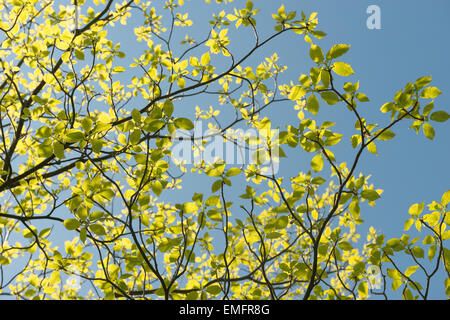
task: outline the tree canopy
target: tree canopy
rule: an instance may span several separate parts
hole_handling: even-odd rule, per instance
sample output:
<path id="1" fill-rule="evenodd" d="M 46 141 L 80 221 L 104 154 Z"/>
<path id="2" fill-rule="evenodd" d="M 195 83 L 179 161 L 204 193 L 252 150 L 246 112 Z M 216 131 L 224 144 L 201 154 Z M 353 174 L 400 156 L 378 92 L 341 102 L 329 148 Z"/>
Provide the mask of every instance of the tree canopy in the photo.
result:
<path id="1" fill-rule="evenodd" d="M 272 22 L 258 20 L 258 9 L 250 0 L 242 5 L 221 0 L 223 11 L 211 14 L 210 23 L 202 27 L 204 34 L 190 34 L 191 20 L 182 0 L 153 3 L 149 1 L 79 0 L 70 4 L 47 0 L 1 0 L 0 106 L 0 295 L 25 299 L 365 299 L 375 295 L 388 299 L 395 290 L 405 299 L 428 299 L 434 277 L 443 287 L 442 297 L 450 296 L 449 204 L 450 190 L 428 204 L 412 198 L 409 216 L 397 238 L 389 238 L 371 227 L 367 235 L 361 235 L 364 208 L 374 205 L 384 192 L 370 182 L 370 174 L 358 171 L 363 153 L 377 154 L 377 145 L 395 138 L 399 123 L 407 123 L 412 131 L 433 139 L 437 133 L 433 125 L 449 120 L 448 112 L 433 107 L 441 92 L 427 75 L 408 83 L 379 107 L 385 122 L 377 123 L 365 116 L 364 105 L 370 98 L 359 89 L 359 82 L 348 82 L 356 73 L 344 56 L 350 49 L 349 43 L 323 48 L 318 43 L 327 34 L 319 29 L 318 14 L 291 11 L 283 5 L 272 15 Z M 289 83 L 279 83 L 279 77 L 286 69 L 276 53 L 256 62 L 257 51 L 290 32 L 306 42 L 311 68 Z M 344 133 L 337 132 L 334 119 L 326 117 L 328 108 L 340 108 L 355 124 Z M 268 111 L 285 104 L 298 111 L 296 118 L 285 118 L 282 126 L 275 126 Z M 139 23 L 118 38 L 138 44 L 142 52 L 125 53 L 114 33 L 116 27 Z M 279 167 L 286 156 L 307 164 L 307 169 L 280 176 Z M 250 34 L 247 48 L 231 49 L 234 32 Z M 183 178 L 207 177 L 208 184 L 199 183 L 197 190 L 183 188 Z M 340 158 L 334 154 L 343 144 L 351 145 L 353 151 Z M 260 34 L 258 24 L 274 23 L 272 34 Z M 191 105 L 192 101 L 205 98 L 216 101 L 212 106 Z M 233 159 L 223 153 L 223 146 L 234 148 Z M 178 201 L 179 191 L 189 195 L 189 201 Z M 239 190 L 240 198 L 229 198 L 230 190 Z"/>

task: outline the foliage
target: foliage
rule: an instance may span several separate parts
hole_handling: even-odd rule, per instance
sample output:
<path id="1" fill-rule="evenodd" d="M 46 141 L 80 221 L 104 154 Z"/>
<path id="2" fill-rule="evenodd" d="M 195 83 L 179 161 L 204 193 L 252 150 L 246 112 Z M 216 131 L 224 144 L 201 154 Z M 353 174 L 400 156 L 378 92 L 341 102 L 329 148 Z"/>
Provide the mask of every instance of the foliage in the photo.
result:
<path id="1" fill-rule="evenodd" d="M 325 51 L 315 43 L 326 35 L 318 29 L 317 13 L 298 15 L 282 6 L 273 15 L 275 33 L 263 38 L 257 30 L 257 10 L 249 0 L 243 8 L 230 9 L 225 1 L 222 12 L 214 14 L 206 37 L 199 40 L 188 34 L 180 44 L 175 35 L 193 24 L 181 1 L 169 0 L 159 7 L 145 1 L 94 0 L 93 5 L 78 0 L 77 7 L 44 0 L 1 0 L 0 103 L 1 134 L 0 183 L 0 293 L 26 299 L 128 298 L 203 299 L 365 299 L 375 294 L 388 298 L 392 290 L 401 290 L 404 299 L 428 298 L 432 277 L 445 278 L 445 295 L 450 296 L 449 217 L 450 190 L 437 202 L 412 204 L 404 230 L 418 229 L 413 235 L 390 239 L 371 228 L 365 243 L 358 242 L 362 211 L 366 204 L 373 206 L 382 194 L 357 167 L 364 152 L 377 153 L 377 143 L 395 138 L 394 129 L 402 122 L 411 123 L 411 128 L 432 140 L 436 134 L 432 122 L 445 122 L 450 116 L 444 111 L 433 111 L 435 98 L 442 93 L 426 76 L 409 83 L 380 109 L 388 116 L 384 125 L 375 124 L 363 116 L 359 106 L 370 99 L 359 90 L 359 83 L 339 82 L 356 73 L 343 57 L 351 47 L 340 43 Z M 203 152 L 209 139 L 193 135 L 200 120 L 207 123 L 212 132 L 208 138 L 220 137 L 255 150 L 254 163 L 228 167 L 224 161 L 196 160 L 190 173 L 185 162 L 172 163 L 172 149 L 178 142 L 176 134 L 183 131 L 197 153 Z M 306 41 L 313 67 L 296 82 L 278 84 L 278 76 L 287 68 L 278 64 L 276 53 L 255 67 L 250 66 L 256 51 L 286 33 L 294 33 Z M 128 61 L 118 42 L 109 38 L 113 27 L 130 23 L 131 19 L 143 22 L 134 29 L 135 39 L 145 49 Z M 193 192 L 191 202 L 175 201 L 171 194 L 182 187 L 183 177 L 171 173 L 177 169 L 187 174 L 211 177 L 211 191 Z M 349 137 L 334 131 L 332 121 L 318 122 L 317 114 L 326 112 L 326 104 L 341 109 L 355 119 L 355 133 Z M 286 153 L 290 148 L 289 157 L 307 153 L 312 155 L 310 170 L 297 172 L 291 177 L 279 177 L 274 167 Z M 298 119 L 287 119 L 284 126 L 276 129 L 262 111 L 280 103 L 290 103 L 298 112 Z M 220 108 L 196 108 L 196 112 L 184 112 L 183 100 L 206 95 L 215 97 Z M 255 41 L 239 56 L 233 53 L 231 33 L 251 30 Z M 355 153 L 339 160 L 332 151 L 350 141 Z M 382 287 L 373 289 L 368 266 L 379 267 Z M 236 129 L 240 127 L 254 129 L 255 134 L 240 139 Z M 242 189 L 241 199 L 227 200 L 230 188 Z M 412 264 L 404 268 L 397 260 L 404 253 Z M 81 285 L 69 285 L 67 277 L 80 281 Z M 245 186 L 235 182 L 243 177 Z M 227 110 L 231 115 L 220 119 Z"/>

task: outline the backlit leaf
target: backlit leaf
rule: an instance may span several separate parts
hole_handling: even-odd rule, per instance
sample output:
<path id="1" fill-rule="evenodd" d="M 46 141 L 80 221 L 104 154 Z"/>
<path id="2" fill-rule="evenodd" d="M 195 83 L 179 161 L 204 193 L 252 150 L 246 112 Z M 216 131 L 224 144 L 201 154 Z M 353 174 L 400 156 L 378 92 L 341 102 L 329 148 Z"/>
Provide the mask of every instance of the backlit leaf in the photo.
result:
<path id="1" fill-rule="evenodd" d="M 333 65 L 333 71 L 337 74 L 343 76 L 349 76 L 353 74 L 354 74 L 354 72 L 352 68 L 349 64 L 342 62 L 335 62 Z"/>

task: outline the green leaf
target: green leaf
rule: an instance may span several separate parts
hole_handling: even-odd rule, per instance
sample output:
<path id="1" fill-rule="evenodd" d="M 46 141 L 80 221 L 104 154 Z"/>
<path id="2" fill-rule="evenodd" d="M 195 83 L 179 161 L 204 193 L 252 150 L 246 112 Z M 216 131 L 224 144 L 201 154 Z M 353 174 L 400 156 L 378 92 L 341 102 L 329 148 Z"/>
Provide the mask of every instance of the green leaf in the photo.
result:
<path id="1" fill-rule="evenodd" d="M 425 77 L 418 78 L 415 82 L 416 89 L 419 90 L 426 86 L 427 85 L 432 81 L 432 78 L 429 76 L 423 76 Z"/>
<path id="2" fill-rule="evenodd" d="M 42 230 L 39 233 L 39 238 L 43 238 L 49 235 L 51 231 L 51 228 L 46 228 Z"/>
<path id="3" fill-rule="evenodd" d="M 278 229 L 283 229 L 287 227 L 289 222 L 289 218 L 286 216 L 282 216 L 278 218 L 277 218 L 275 222 L 275 228 Z"/>
<path id="4" fill-rule="evenodd" d="M 403 283 L 403 281 L 401 280 L 396 280 L 392 282 L 392 289 L 393 291 L 397 291 Z"/>
<path id="5" fill-rule="evenodd" d="M 387 129 L 380 134 L 377 139 L 385 141 L 389 140 L 395 137 L 395 133 L 394 133 L 389 129 Z"/>
<path id="6" fill-rule="evenodd" d="M 433 110 L 434 106 L 434 100 L 431 101 L 431 102 L 426 105 L 423 109 L 422 115 L 424 116 L 428 116 L 431 111 Z"/>
<path id="7" fill-rule="evenodd" d="M 402 294 L 403 299 L 406 300 L 414 300 L 413 294 L 412 293 L 410 289 L 409 288 L 405 288 Z"/>
<path id="8" fill-rule="evenodd" d="M 386 246 L 393 249 L 395 251 L 399 251 L 403 250 L 404 246 L 404 244 L 398 238 L 394 238 L 392 239 L 391 239 L 386 242 Z"/>
<path id="9" fill-rule="evenodd" d="M 36 137 L 41 138 L 46 138 L 50 137 L 52 133 L 52 129 L 51 128 L 46 126 L 41 126 L 36 132 Z"/>
<path id="10" fill-rule="evenodd" d="M 228 177 L 232 177 L 237 175 L 241 173 L 241 169 L 236 167 L 232 167 L 234 168 L 231 168 L 227 171 L 226 176 Z"/>
<path id="11" fill-rule="evenodd" d="M 327 60 L 331 60 L 339 57 L 345 54 L 350 48 L 350 46 L 345 44 L 336 44 L 338 45 L 334 45 L 328 52 L 326 56 Z"/>
<path id="12" fill-rule="evenodd" d="M 185 79 L 181 77 L 177 78 L 177 83 L 180 88 L 184 88 L 186 84 Z"/>
<path id="13" fill-rule="evenodd" d="M 281 233 L 277 232 L 271 232 L 267 234 L 266 237 L 268 239 L 277 239 L 281 237 L 282 236 Z"/>
<path id="14" fill-rule="evenodd" d="M 326 146 L 332 146 L 337 144 L 338 143 L 339 143 L 343 136 L 343 134 L 333 133 L 333 134 L 325 139 L 324 144 Z"/>
<path id="15" fill-rule="evenodd" d="M 158 246 L 158 249 L 162 252 L 166 252 L 170 251 L 173 247 L 177 246 L 180 242 L 181 238 L 163 238 Z"/>
<path id="16" fill-rule="evenodd" d="M 424 256 L 424 252 L 423 248 L 419 247 L 420 246 L 415 246 L 412 250 L 413 255 L 417 258 L 423 258 Z"/>
<path id="17" fill-rule="evenodd" d="M 349 206 L 349 211 L 351 214 L 353 218 L 358 219 L 360 215 L 360 213 L 359 200 L 355 197 L 352 201 Z"/>
<path id="18" fill-rule="evenodd" d="M 222 184 L 222 180 L 217 180 L 212 184 L 211 189 L 211 190 L 214 194 L 216 192 L 221 188 Z"/>
<path id="19" fill-rule="evenodd" d="M 317 115 L 317 114 L 319 110 L 319 102 L 315 95 L 312 95 L 308 98 L 307 102 L 306 107 L 308 111 L 315 115 Z"/>
<path id="20" fill-rule="evenodd" d="M 79 141 L 83 140 L 85 135 L 83 131 L 75 129 L 69 129 L 65 134 L 65 141 L 71 143 L 79 142 Z"/>
<path id="21" fill-rule="evenodd" d="M 141 114 L 138 109 L 133 109 L 131 113 L 132 118 L 136 123 L 140 123 L 141 121 Z"/>
<path id="22" fill-rule="evenodd" d="M 410 266 L 412 267 L 408 267 L 404 273 L 406 277 L 409 277 L 416 272 L 419 267 L 420 266 Z"/>
<path id="23" fill-rule="evenodd" d="M 82 119 L 81 123 L 82 127 L 85 132 L 89 132 L 92 128 L 93 124 L 93 122 L 90 118 L 86 117 Z"/>
<path id="24" fill-rule="evenodd" d="M 379 198 L 380 198 L 379 194 L 374 190 L 366 189 L 361 192 L 361 196 L 365 199 L 370 200 L 368 201 L 373 201 L 378 199 Z"/>
<path id="25" fill-rule="evenodd" d="M 377 154 L 377 148 L 375 143 L 373 142 L 372 142 L 367 145 L 367 149 L 370 153 L 375 154 Z"/>
<path id="26" fill-rule="evenodd" d="M 216 221 L 222 221 L 222 217 L 219 211 L 216 210 L 218 209 L 212 209 L 214 210 L 209 210 L 207 213 L 207 215 L 211 220 Z"/>
<path id="27" fill-rule="evenodd" d="M 225 164 L 223 163 L 221 164 L 217 164 L 212 167 L 206 169 L 205 172 L 207 176 L 214 177 L 218 177 L 222 175 L 224 171 L 225 167 Z"/>
<path id="28" fill-rule="evenodd" d="M 309 53 L 311 58 L 314 62 L 319 63 L 323 61 L 324 57 L 322 50 L 320 47 L 314 44 L 312 44 Z"/>
<path id="29" fill-rule="evenodd" d="M 164 102 L 163 107 L 164 114 L 165 114 L 170 117 L 172 115 L 174 108 L 172 101 L 168 99 Z"/>
<path id="30" fill-rule="evenodd" d="M 174 123 L 175 127 L 180 128 L 178 129 L 190 130 L 194 128 L 194 127 L 193 123 L 189 119 L 181 117 L 174 120 Z"/>
<path id="31" fill-rule="evenodd" d="M 59 159 L 63 159 L 65 158 L 64 149 L 64 145 L 57 141 L 54 141 L 52 145 L 53 147 L 53 154 Z"/>
<path id="32" fill-rule="evenodd" d="M 445 111 L 437 111 L 433 113 L 432 113 L 430 117 L 431 120 L 438 122 L 446 122 L 450 117 L 450 115 Z"/>
<path id="33" fill-rule="evenodd" d="M 211 196 L 207 198 L 209 199 L 206 199 L 205 204 L 207 206 L 217 206 L 220 202 L 220 198 L 218 196 L 214 195 Z"/>
<path id="34" fill-rule="evenodd" d="M 75 55 L 78 60 L 84 60 L 85 56 L 83 52 L 81 50 L 77 49 L 74 50 Z"/>
<path id="35" fill-rule="evenodd" d="M 447 190 L 443 195 L 441 199 L 441 203 L 443 207 L 447 206 L 447 205 L 450 201 L 450 190 Z"/>
<path id="36" fill-rule="evenodd" d="M 291 100 L 297 100 L 304 96 L 306 93 L 306 89 L 299 85 L 297 85 L 293 87 L 288 97 Z"/>
<path id="37" fill-rule="evenodd" d="M 329 87 L 330 79 L 330 75 L 328 71 L 323 69 L 322 69 L 320 73 L 320 78 L 324 86 L 327 88 Z"/>
<path id="38" fill-rule="evenodd" d="M 87 242 L 86 241 L 87 235 L 87 230 L 84 226 L 80 231 L 80 241 L 83 243 Z"/>
<path id="39" fill-rule="evenodd" d="M 353 74 L 354 74 L 354 72 L 352 68 L 349 64 L 342 62 L 335 62 L 333 65 L 333 71 L 337 74 L 341 76 L 349 76 Z"/>
<path id="40" fill-rule="evenodd" d="M 49 157 L 54 154 L 53 147 L 51 144 L 47 144 L 41 143 L 38 147 L 38 153 L 40 157 L 45 157 L 45 158 Z"/>
<path id="41" fill-rule="evenodd" d="M 163 188 L 163 187 L 160 181 L 158 180 L 157 180 L 153 182 L 151 186 L 153 192 L 158 196 L 160 196 L 162 192 Z"/>
<path id="42" fill-rule="evenodd" d="M 157 119 L 153 119 L 147 118 L 143 127 L 144 130 L 150 132 L 155 132 L 159 130 L 164 127 L 165 123 L 164 121 Z M 150 119 L 148 122 L 147 119 Z"/>
<path id="43" fill-rule="evenodd" d="M 415 221 L 415 219 L 411 218 L 407 219 L 405 222 L 404 229 L 405 231 L 409 230 L 414 223 Z"/>
<path id="44" fill-rule="evenodd" d="M 106 232 L 104 228 L 101 224 L 93 224 L 89 226 L 89 230 L 96 234 L 97 235 L 101 236 L 106 235 Z"/>
<path id="45" fill-rule="evenodd" d="M 194 202 L 187 202 L 183 204 L 183 211 L 186 213 L 192 213 L 197 211 L 198 209 L 198 207 L 196 203 Z"/>
<path id="46" fill-rule="evenodd" d="M 351 143 L 353 148 L 356 148 L 361 142 L 361 136 L 359 135 L 353 135 L 351 138 Z"/>
<path id="47" fill-rule="evenodd" d="M 357 289 L 359 294 L 363 296 L 369 295 L 368 294 L 368 285 L 366 281 L 362 281 L 364 282 L 360 282 L 360 284 L 359 284 Z"/>
<path id="48" fill-rule="evenodd" d="M 321 97 L 327 104 L 332 105 L 336 104 L 341 101 L 340 100 L 339 96 L 333 92 L 329 91 L 325 92 L 320 93 Z"/>
<path id="49" fill-rule="evenodd" d="M 312 159 L 311 164 L 311 168 L 316 172 L 318 172 L 322 170 L 323 168 L 324 162 L 323 158 L 321 154 L 318 154 Z"/>
<path id="50" fill-rule="evenodd" d="M 418 203 L 411 205 L 408 211 L 409 214 L 414 217 L 418 217 L 420 215 L 424 208 L 424 202 L 423 202 L 419 204 Z"/>
<path id="51" fill-rule="evenodd" d="M 138 130 L 133 130 L 129 137 L 130 143 L 134 145 L 139 143 L 141 135 L 141 134 L 140 130 L 136 129 Z"/>
<path id="52" fill-rule="evenodd" d="M 112 69 L 112 73 L 120 73 L 126 71 L 126 69 L 125 68 L 120 66 L 117 66 Z"/>
<path id="53" fill-rule="evenodd" d="M 91 141 L 92 151 L 96 153 L 100 153 L 103 146 L 103 143 L 100 141 L 102 140 L 94 139 L 92 140 Z"/>
<path id="54" fill-rule="evenodd" d="M 207 292 L 213 295 L 218 295 L 222 290 L 220 286 L 218 285 L 211 285 L 206 288 L 206 292 Z"/>
<path id="55" fill-rule="evenodd" d="M 387 268 L 387 273 L 388 277 L 392 279 L 393 280 L 401 280 L 402 278 L 402 277 L 399 271 L 398 270 L 389 268 L 388 270 Z"/>
<path id="56" fill-rule="evenodd" d="M 66 229 L 70 230 L 74 230 L 80 227 L 81 223 L 76 219 L 71 218 L 73 219 L 68 219 L 63 222 L 64 225 Z"/>
<path id="57" fill-rule="evenodd" d="M 76 211 L 76 215 L 80 220 L 85 221 L 88 217 L 89 213 L 87 208 L 83 206 L 79 207 L 78 208 Z"/>
<path id="58" fill-rule="evenodd" d="M 338 245 L 339 248 L 345 251 L 348 251 L 353 249 L 353 247 L 349 242 L 343 241 L 342 243 L 341 241 Z"/>
<path id="59" fill-rule="evenodd" d="M 205 52 L 207 53 L 204 53 L 201 57 L 200 63 L 204 66 L 207 66 L 205 65 L 209 64 L 210 60 L 210 56 L 209 52 Z"/>
<path id="60" fill-rule="evenodd" d="M 423 98 L 428 99 L 433 99 L 440 95 L 442 92 L 436 87 L 428 87 L 424 89 L 423 89 L 420 96 Z"/>
<path id="61" fill-rule="evenodd" d="M 363 93 L 358 93 L 357 92 L 356 97 L 360 102 L 368 102 L 370 101 L 368 97 Z"/>
<path id="62" fill-rule="evenodd" d="M 431 263 L 432 260 L 435 256 L 437 250 L 437 246 L 434 244 L 430 246 L 428 250 L 428 258 Z"/>
<path id="63" fill-rule="evenodd" d="M 423 126 L 423 130 L 424 134 L 428 139 L 433 140 L 433 139 L 435 136 L 435 132 L 433 127 L 428 123 L 424 123 Z"/>
<path id="64" fill-rule="evenodd" d="M 311 182 L 312 184 L 319 185 L 323 184 L 326 180 L 324 178 L 320 177 L 316 177 L 312 179 Z"/>
<path id="65" fill-rule="evenodd" d="M 435 241 L 433 237 L 434 236 L 428 235 L 423 239 L 422 243 L 425 245 L 433 244 Z"/>
<path id="66" fill-rule="evenodd" d="M 101 211 L 95 211 L 91 212 L 90 216 L 90 220 L 92 221 L 97 220 L 103 217 L 104 215 L 105 214 Z M 113 191 L 109 189 L 108 189 L 108 191 Z M 113 198 L 111 197 L 115 195 L 114 194 L 110 197 L 111 198 Z"/>
<path id="67" fill-rule="evenodd" d="M 387 102 L 389 103 L 385 103 L 380 109 L 381 112 L 385 113 L 389 112 L 393 110 L 395 106 L 395 104 L 391 102 Z"/>

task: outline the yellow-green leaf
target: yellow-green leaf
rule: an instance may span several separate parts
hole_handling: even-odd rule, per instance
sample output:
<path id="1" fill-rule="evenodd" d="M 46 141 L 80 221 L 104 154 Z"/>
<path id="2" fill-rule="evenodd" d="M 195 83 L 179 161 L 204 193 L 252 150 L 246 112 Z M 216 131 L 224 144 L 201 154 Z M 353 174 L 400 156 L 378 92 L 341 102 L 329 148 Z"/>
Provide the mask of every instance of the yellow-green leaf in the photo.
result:
<path id="1" fill-rule="evenodd" d="M 77 219 L 68 219 L 63 222 L 63 223 L 66 229 L 70 230 L 74 230 L 78 228 L 81 224 Z"/>
<path id="2" fill-rule="evenodd" d="M 438 122 L 446 122 L 450 117 L 450 115 L 445 111 L 437 111 L 433 113 L 432 113 L 430 117 L 431 120 Z"/>
<path id="3" fill-rule="evenodd" d="M 93 224 L 89 226 L 89 230 L 96 234 L 97 235 L 101 236 L 106 235 L 106 232 L 104 228 L 101 224 Z"/>
<path id="4" fill-rule="evenodd" d="M 447 205 L 450 201 L 450 190 L 447 190 L 443 195 L 441 199 L 441 203 L 444 207 L 447 206 Z"/>
<path id="5" fill-rule="evenodd" d="M 180 128 L 178 129 L 190 130 L 194 128 L 194 127 L 193 123 L 189 119 L 181 117 L 174 120 L 174 123 L 175 127 Z"/>
<path id="6" fill-rule="evenodd" d="M 440 95 L 442 92 L 436 87 L 428 87 L 424 89 L 423 89 L 421 93 L 421 97 L 427 99 L 433 99 Z"/>
<path id="7" fill-rule="evenodd" d="M 435 136 L 435 132 L 433 127 L 428 123 L 427 122 L 423 124 L 423 130 L 424 134 L 428 139 L 433 140 Z"/>
<path id="8" fill-rule="evenodd" d="M 65 158 L 64 149 L 64 145 L 57 141 L 54 141 L 52 145 L 53 145 L 53 154 L 59 159 L 63 159 Z"/>
<path id="9" fill-rule="evenodd" d="M 410 266 L 412 267 L 408 267 L 405 272 L 406 273 L 404 273 L 406 277 L 409 277 L 416 272 L 419 267 L 420 266 Z"/>
<path id="10" fill-rule="evenodd" d="M 158 196 L 160 196 L 162 192 L 163 188 L 163 187 L 160 181 L 159 180 L 155 180 L 157 181 L 154 181 L 151 187 L 153 192 Z"/>
<path id="11" fill-rule="evenodd" d="M 335 62 L 333 65 L 333 71 L 337 74 L 343 76 L 349 76 L 353 74 L 354 74 L 354 72 L 352 68 L 349 64 L 342 62 Z"/>
<path id="12" fill-rule="evenodd" d="M 314 44 L 312 44 L 309 53 L 311 58 L 314 62 L 318 63 L 323 61 L 324 57 L 322 50 L 320 47 Z"/>
<path id="13" fill-rule="evenodd" d="M 164 113 L 165 114 L 170 117 L 172 115 L 174 108 L 173 104 L 171 100 L 166 100 L 163 105 L 163 109 Z"/>
<path id="14" fill-rule="evenodd" d="M 323 158 L 321 154 L 317 154 L 312 160 L 311 163 L 311 167 L 314 171 L 318 172 L 322 170 L 323 168 L 324 162 Z"/>
<path id="15" fill-rule="evenodd" d="M 340 99 L 334 92 L 328 91 L 327 92 L 323 92 L 320 94 L 322 98 L 327 104 L 332 105 L 333 105 L 339 102 L 340 100 Z"/>
<path id="16" fill-rule="evenodd" d="M 391 129 L 386 129 L 379 135 L 377 139 L 382 140 L 384 141 L 389 140 L 395 137 L 395 133 L 390 130 Z"/>
<path id="17" fill-rule="evenodd" d="M 206 66 L 210 61 L 210 56 L 209 52 L 205 52 L 207 53 L 204 53 L 201 57 L 200 63 L 204 66 Z"/>
<path id="18" fill-rule="evenodd" d="M 141 134 L 140 130 L 136 129 L 137 130 L 133 130 L 133 131 L 130 135 L 129 137 L 131 145 L 132 144 L 138 144 L 140 140 Z"/>
<path id="19" fill-rule="evenodd" d="M 78 60 L 84 60 L 85 56 L 83 52 L 81 50 L 77 49 L 74 50 L 75 55 Z"/>
<path id="20" fill-rule="evenodd" d="M 317 115 L 317 114 L 319 110 L 319 102 L 315 95 L 311 95 L 308 99 L 307 102 L 306 107 L 308 111 L 315 115 Z"/>
<path id="21" fill-rule="evenodd" d="M 134 109 L 133 108 L 131 115 L 133 120 L 137 123 L 141 122 L 141 115 L 139 111 L 140 110 Z"/>
<path id="22" fill-rule="evenodd" d="M 330 60 L 337 58 L 345 54 L 350 48 L 350 46 L 345 44 L 336 44 L 338 45 L 334 45 L 328 52 L 326 56 L 327 59 Z"/>
<path id="23" fill-rule="evenodd" d="M 297 100 L 304 96 L 306 93 L 306 89 L 299 85 L 297 85 L 293 87 L 288 97 L 291 100 Z"/>
<path id="24" fill-rule="evenodd" d="M 232 167 L 234 168 L 231 168 L 227 171 L 226 176 L 229 177 L 235 176 L 241 173 L 241 169 L 236 167 Z"/>
<path id="25" fill-rule="evenodd" d="M 380 197 L 377 191 L 369 189 L 368 189 L 361 191 L 361 196 L 365 199 L 372 201 L 376 200 Z"/>

